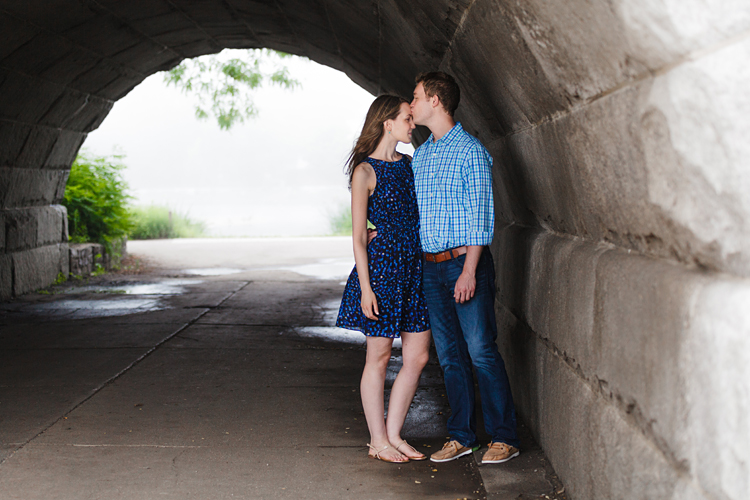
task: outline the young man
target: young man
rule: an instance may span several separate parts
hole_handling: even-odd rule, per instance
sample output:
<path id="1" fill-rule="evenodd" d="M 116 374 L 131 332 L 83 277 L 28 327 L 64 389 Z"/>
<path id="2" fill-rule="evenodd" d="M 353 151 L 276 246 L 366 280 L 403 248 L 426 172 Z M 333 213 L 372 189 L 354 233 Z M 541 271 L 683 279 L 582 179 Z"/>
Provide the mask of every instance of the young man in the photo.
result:
<path id="1" fill-rule="evenodd" d="M 430 457 L 433 462 L 446 462 L 471 453 L 477 445 L 474 390 L 472 366 L 476 372 L 481 396 L 485 428 L 492 439 L 482 463 L 502 463 L 519 455 L 515 413 L 510 387 L 503 361 L 496 347 L 497 330 L 494 311 L 495 279 L 492 257 L 487 247 L 493 238 L 494 216 L 491 183 L 492 158 L 479 141 L 468 133 L 452 118 L 460 100 L 460 91 L 454 79 L 441 71 L 418 75 L 411 108 L 414 122 L 429 128 L 432 134 L 415 152 L 412 164 L 420 214 L 420 235 L 425 257 L 423 284 L 435 343 L 444 378 L 452 415 L 448 420 L 449 442 Z"/>

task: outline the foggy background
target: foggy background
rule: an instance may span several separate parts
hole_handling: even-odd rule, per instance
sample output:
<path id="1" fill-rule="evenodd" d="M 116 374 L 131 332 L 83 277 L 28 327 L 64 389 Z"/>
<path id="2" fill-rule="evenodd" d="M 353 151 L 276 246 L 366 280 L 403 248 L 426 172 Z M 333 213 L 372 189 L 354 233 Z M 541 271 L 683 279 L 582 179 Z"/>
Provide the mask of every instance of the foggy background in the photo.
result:
<path id="1" fill-rule="evenodd" d="M 117 103 L 100 128 L 90 134 L 82 147 L 90 153 L 105 156 L 117 152 L 126 154 L 124 178 L 129 183 L 134 205 L 164 205 L 206 223 L 208 236 L 292 236 L 325 235 L 330 232 L 330 218 L 349 205 L 349 194 L 343 169 L 346 158 L 361 129 L 366 112 L 374 97 L 354 83 L 343 73 L 302 58 L 293 57 L 285 60 L 291 76 L 302 84 L 292 91 L 267 86 L 254 93 L 259 116 L 222 132 L 213 119 L 198 121 L 194 115 L 195 99 L 164 83 L 162 73 L 152 75 Z M 412 147 L 403 145 L 399 150 L 411 153 Z"/>

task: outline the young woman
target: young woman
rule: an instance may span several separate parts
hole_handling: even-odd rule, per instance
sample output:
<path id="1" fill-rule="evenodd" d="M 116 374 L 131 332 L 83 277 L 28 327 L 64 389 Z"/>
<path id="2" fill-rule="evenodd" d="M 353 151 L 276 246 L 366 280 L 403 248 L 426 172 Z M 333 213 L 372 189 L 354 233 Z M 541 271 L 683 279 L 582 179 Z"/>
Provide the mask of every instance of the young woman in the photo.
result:
<path id="1" fill-rule="evenodd" d="M 361 382 L 361 397 L 371 438 L 369 456 L 383 461 L 400 463 L 412 460 L 425 460 L 425 456 L 401 438 L 401 430 L 415 393 L 422 370 L 427 362 L 430 339 L 429 319 L 422 287 L 422 251 L 419 236 L 419 218 L 410 157 L 396 153 L 397 142 L 409 143 L 414 125 L 408 101 L 397 96 L 383 95 L 373 101 L 367 114 L 361 134 L 354 147 L 348 162 L 352 201 L 353 245 L 356 265 L 348 279 L 337 320 L 337 326 L 361 331 L 367 336 L 367 354 Z M 392 386 L 387 416 L 384 420 L 384 385 L 393 339 L 402 338 L 402 353 L 403 365 Z M 377 235 L 368 245 L 367 220 L 376 225 Z"/>

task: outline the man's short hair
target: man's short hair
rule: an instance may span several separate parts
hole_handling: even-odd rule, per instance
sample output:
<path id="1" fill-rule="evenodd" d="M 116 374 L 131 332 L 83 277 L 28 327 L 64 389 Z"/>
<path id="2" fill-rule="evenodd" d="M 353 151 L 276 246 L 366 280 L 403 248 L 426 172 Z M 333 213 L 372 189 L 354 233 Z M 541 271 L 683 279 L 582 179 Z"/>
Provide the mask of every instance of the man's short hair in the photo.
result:
<path id="1" fill-rule="evenodd" d="M 453 117 L 460 100 L 460 90 L 453 77 L 443 72 L 438 71 L 436 72 L 428 72 L 419 74 L 416 78 L 415 83 L 417 84 L 422 83 L 427 97 L 438 96 L 441 104 L 449 115 Z"/>

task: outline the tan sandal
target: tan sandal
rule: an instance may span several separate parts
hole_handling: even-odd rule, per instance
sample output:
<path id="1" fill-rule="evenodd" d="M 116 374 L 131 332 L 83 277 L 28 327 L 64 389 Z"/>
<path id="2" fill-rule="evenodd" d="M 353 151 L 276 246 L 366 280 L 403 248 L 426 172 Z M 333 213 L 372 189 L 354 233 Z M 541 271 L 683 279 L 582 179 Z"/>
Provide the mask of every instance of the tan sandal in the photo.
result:
<path id="1" fill-rule="evenodd" d="M 414 448 L 414 447 L 404 440 L 402 440 L 401 443 L 396 446 L 395 449 L 404 455 L 410 460 L 419 461 L 426 460 L 426 455 L 425 455 Z M 405 445 L 408 446 L 412 450 L 422 456 L 419 457 L 410 457 L 400 450 L 400 448 Z"/>
<path id="2" fill-rule="evenodd" d="M 379 450 L 370 444 L 368 442 L 367 446 L 376 453 L 373 455 L 368 453 L 368 457 L 390 463 L 405 463 L 409 461 L 409 458 L 405 456 L 406 460 L 393 460 L 381 457 L 380 454 L 391 446 L 386 445 L 381 449 Z"/>

